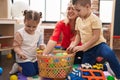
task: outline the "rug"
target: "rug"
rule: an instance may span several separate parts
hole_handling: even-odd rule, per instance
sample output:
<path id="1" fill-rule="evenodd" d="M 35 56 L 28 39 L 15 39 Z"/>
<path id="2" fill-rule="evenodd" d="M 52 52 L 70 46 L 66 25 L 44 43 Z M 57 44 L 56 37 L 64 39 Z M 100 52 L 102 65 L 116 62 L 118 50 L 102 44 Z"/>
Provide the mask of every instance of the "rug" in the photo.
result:
<path id="1" fill-rule="evenodd" d="M 16 74 L 18 75 L 18 80 L 40 80 L 40 77 L 38 75 L 30 77 L 27 77 L 23 75 L 20 73 Z"/>

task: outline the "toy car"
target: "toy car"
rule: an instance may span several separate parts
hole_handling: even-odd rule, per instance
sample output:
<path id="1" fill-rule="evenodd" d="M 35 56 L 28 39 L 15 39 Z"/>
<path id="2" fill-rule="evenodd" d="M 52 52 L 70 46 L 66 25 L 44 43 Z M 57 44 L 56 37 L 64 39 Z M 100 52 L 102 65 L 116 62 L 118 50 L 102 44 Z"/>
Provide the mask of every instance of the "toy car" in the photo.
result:
<path id="1" fill-rule="evenodd" d="M 84 63 L 86 64 L 81 64 L 81 68 L 86 69 L 92 69 L 92 66 L 88 63 Z"/>
<path id="2" fill-rule="evenodd" d="M 71 73 L 69 74 L 68 75 L 66 79 L 67 80 L 83 80 L 81 71 L 77 69 L 73 69 Z"/>
<path id="3" fill-rule="evenodd" d="M 103 64 L 99 64 L 97 63 L 91 67 L 94 69 L 103 70 Z"/>

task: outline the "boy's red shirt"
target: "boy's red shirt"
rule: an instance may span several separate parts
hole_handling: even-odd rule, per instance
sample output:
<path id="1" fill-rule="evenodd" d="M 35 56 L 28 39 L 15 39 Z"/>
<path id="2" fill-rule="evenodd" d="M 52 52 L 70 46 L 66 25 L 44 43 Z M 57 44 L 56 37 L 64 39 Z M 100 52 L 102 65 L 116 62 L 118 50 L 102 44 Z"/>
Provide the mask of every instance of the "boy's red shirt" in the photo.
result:
<path id="1" fill-rule="evenodd" d="M 64 48 L 68 48 L 72 40 L 73 41 L 75 37 L 75 35 L 71 30 L 71 28 L 69 24 L 66 25 L 62 19 L 61 21 L 57 22 L 56 26 L 55 27 L 54 31 L 51 37 L 50 38 L 50 39 L 55 41 L 59 43 L 60 41 L 61 46 Z M 82 43 L 78 44 L 81 45 L 81 44 Z M 61 38 L 60 39 L 60 37 L 61 37 Z M 60 40 L 61 39 L 63 40 Z"/>

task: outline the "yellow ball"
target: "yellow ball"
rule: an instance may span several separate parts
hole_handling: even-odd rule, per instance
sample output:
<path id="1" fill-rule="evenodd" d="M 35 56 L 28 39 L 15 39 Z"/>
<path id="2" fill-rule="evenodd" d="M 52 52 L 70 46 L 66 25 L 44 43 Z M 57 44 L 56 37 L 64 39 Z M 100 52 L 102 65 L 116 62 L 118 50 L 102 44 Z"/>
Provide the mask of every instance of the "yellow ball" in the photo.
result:
<path id="1" fill-rule="evenodd" d="M 10 78 L 10 80 L 18 80 L 18 77 L 15 75 L 11 75 Z"/>
<path id="2" fill-rule="evenodd" d="M 7 56 L 8 59 L 11 59 L 12 58 L 12 54 L 10 53 L 8 53 Z"/>
<path id="3" fill-rule="evenodd" d="M 43 50 L 38 50 L 37 52 L 38 54 L 42 54 L 43 52 Z"/>
<path id="4" fill-rule="evenodd" d="M 64 52 L 63 55 L 68 55 L 68 53 Z"/>
<path id="5" fill-rule="evenodd" d="M 39 51 L 41 49 L 37 48 L 36 51 Z"/>

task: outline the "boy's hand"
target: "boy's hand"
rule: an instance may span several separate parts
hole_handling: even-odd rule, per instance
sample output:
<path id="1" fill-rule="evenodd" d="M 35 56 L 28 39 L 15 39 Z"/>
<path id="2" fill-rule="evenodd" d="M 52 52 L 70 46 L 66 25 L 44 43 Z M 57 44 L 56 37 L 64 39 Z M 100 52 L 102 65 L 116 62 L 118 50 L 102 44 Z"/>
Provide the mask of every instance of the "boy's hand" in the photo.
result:
<path id="1" fill-rule="evenodd" d="M 73 45 L 71 45 L 66 49 L 67 53 L 73 53 L 73 48 L 76 46 Z"/>
<path id="2" fill-rule="evenodd" d="M 73 52 L 75 52 L 75 53 L 79 51 L 84 51 L 84 46 L 77 46 L 73 48 Z"/>

